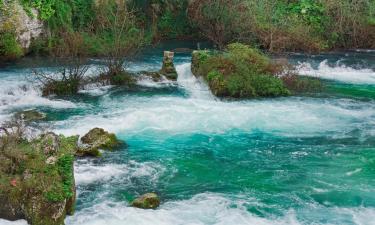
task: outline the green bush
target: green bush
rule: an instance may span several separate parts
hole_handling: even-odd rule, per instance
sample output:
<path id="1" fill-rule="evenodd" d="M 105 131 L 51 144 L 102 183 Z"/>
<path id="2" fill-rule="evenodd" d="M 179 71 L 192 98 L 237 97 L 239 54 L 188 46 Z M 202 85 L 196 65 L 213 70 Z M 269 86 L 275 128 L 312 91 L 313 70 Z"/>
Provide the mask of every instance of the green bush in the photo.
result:
<path id="1" fill-rule="evenodd" d="M 130 86 L 134 85 L 136 81 L 135 80 L 133 76 L 123 71 L 119 73 L 114 75 L 109 75 L 111 85 L 119 85 Z"/>
<path id="2" fill-rule="evenodd" d="M 54 95 L 61 96 L 65 96 L 74 95 L 78 93 L 80 85 L 81 85 L 80 80 L 70 79 L 66 80 L 52 80 L 44 84 L 42 88 L 42 95 L 45 96 Z"/>
<path id="3" fill-rule="evenodd" d="M 282 80 L 278 77 L 276 75 L 281 72 L 278 66 L 273 64 L 270 59 L 258 50 L 242 44 L 234 43 L 235 44 L 228 45 L 226 51 L 219 53 L 214 53 L 208 54 L 208 51 L 193 52 L 193 72 L 197 75 L 203 76 L 207 82 L 214 95 L 221 97 L 248 98 L 259 97 L 273 97 L 290 95 L 290 91 L 285 87 Z"/>
<path id="4" fill-rule="evenodd" d="M 10 32 L 3 32 L 5 33 L 0 33 L 0 57 L 11 60 L 16 59 L 22 56 L 23 55 L 23 51 L 22 48 L 18 42 L 17 43 L 16 35 Z"/>

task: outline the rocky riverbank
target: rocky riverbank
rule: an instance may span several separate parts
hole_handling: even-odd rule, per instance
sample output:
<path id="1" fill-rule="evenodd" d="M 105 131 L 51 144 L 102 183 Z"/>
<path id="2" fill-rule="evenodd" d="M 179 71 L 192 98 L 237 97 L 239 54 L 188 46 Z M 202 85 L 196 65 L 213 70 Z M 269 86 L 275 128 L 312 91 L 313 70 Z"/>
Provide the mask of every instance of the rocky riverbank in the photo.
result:
<path id="1" fill-rule="evenodd" d="M 2 134 L 0 137 L 0 159 L 2 163 L 0 165 L 0 201 L 2 205 L 0 208 L 0 217 L 9 220 L 14 220 L 25 219 L 29 224 L 36 225 L 59 225 L 64 224 L 65 217 L 74 213 L 76 194 L 76 190 L 74 176 L 74 162 L 75 156 L 100 156 L 100 150 L 112 150 L 119 146 L 121 142 L 117 138 L 114 134 L 109 133 L 99 128 L 94 128 L 81 139 L 82 145 L 78 141 L 78 136 L 67 137 L 49 132 L 31 140 L 27 140 L 24 135 L 24 128 L 16 123 L 14 127 L 8 128 L 1 128 Z"/>

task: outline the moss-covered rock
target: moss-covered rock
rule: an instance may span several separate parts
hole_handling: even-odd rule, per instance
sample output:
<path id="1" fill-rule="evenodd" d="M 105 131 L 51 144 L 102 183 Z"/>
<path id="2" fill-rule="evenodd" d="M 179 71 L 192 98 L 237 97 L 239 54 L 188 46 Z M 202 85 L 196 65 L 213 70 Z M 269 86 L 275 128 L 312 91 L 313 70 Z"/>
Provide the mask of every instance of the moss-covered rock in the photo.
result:
<path id="1" fill-rule="evenodd" d="M 147 193 L 135 199 L 131 204 L 133 207 L 145 209 L 156 209 L 160 204 L 160 200 L 157 194 L 153 193 Z"/>
<path id="2" fill-rule="evenodd" d="M 290 95 L 290 91 L 285 86 L 279 76 L 283 70 L 277 65 L 272 63 L 272 61 L 258 50 L 242 44 L 236 43 L 227 46 L 226 52 L 194 51 L 192 54 L 192 71 L 194 75 L 203 77 L 207 82 L 213 94 L 219 97 L 248 98 L 259 97 L 273 97 Z"/>
<path id="3" fill-rule="evenodd" d="M 161 68 L 160 73 L 168 79 L 173 80 L 177 80 L 178 75 L 173 61 L 174 59 L 174 54 L 173 52 L 165 51 L 164 53 L 162 69 Z"/>
<path id="4" fill-rule="evenodd" d="M 11 220 L 26 219 L 30 225 L 62 225 L 67 214 L 73 215 L 76 191 L 75 188 L 73 163 L 74 161 L 74 153 L 77 146 L 77 137 L 69 137 L 59 136 L 49 133 L 35 140 L 29 141 L 17 138 L 12 134 L 0 137 L 1 144 L 0 159 L 0 200 L 2 204 L 0 208 L 0 217 Z M 46 152 L 45 146 L 55 150 Z"/>
<path id="5" fill-rule="evenodd" d="M 111 133 L 108 132 L 101 128 L 94 128 L 81 138 L 82 143 L 87 145 L 91 148 L 97 149 L 112 150 L 121 146 L 122 142 L 118 140 L 115 134 Z"/>
<path id="6" fill-rule="evenodd" d="M 100 157 L 101 155 L 101 153 L 98 147 L 88 146 L 82 146 L 78 147 L 75 153 L 76 156 L 81 157 Z"/>
<path id="7" fill-rule="evenodd" d="M 46 118 L 46 116 L 45 114 L 40 112 L 36 110 L 24 110 L 26 111 L 17 112 L 14 116 L 16 120 L 22 120 L 26 122 L 32 122 L 42 120 Z"/>

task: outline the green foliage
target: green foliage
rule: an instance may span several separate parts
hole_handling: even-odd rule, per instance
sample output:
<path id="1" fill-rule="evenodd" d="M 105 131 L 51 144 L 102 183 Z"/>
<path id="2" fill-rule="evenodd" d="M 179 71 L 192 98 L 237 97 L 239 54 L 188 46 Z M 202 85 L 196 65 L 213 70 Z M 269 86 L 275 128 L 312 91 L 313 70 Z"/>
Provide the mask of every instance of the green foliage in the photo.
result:
<path id="1" fill-rule="evenodd" d="M 49 81 L 43 85 L 42 90 L 43 97 L 44 96 L 52 95 L 63 96 L 67 96 L 77 94 L 78 91 L 81 84 L 79 79 L 65 79 L 63 80 L 53 80 Z"/>
<path id="2" fill-rule="evenodd" d="M 38 10 L 40 19 L 44 20 L 48 20 L 55 12 L 55 9 L 53 8 L 55 3 L 55 0 L 22 0 L 21 2 L 25 10 L 31 14 L 31 8 L 34 8 Z"/>
<path id="3" fill-rule="evenodd" d="M 170 39 L 174 39 L 179 37 L 192 35 L 189 33 L 191 30 L 186 13 L 182 10 L 177 11 L 177 15 L 171 11 L 170 10 L 166 10 L 159 20 L 158 25 L 159 32 L 162 37 Z"/>
<path id="4" fill-rule="evenodd" d="M 1 56 L 6 59 L 15 59 L 20 57 L 23 55 L 23 51 L 22 48 L 18 42 L 14 33 L 8 32 L 0 32 L 0 56 Z"/>
<path id="5" fill-rule="evenodd" d="M 326 10 L 324 6 L 319 1 L 311 0 L 299 0 L 301 1 L 290 3 L 288 7 L 290 14 L 293 14 L 304 20 L 308 25 L 312 25 L 319 32 L 323 32 L 324 30 L 324 26 L 329 20 L 325 13 Z"/>
<path id="6" fill-rule="evenodd" d="M 229 43 L 234 41 L 259 46 L 273 52 L 288 51 L 319 51 L 339 47 L 351 48 L 356 47 L 370 48 L 375 46 L 373 39 L 375 38 L 375 1 L 327 0 L 298 0 L 290 1 L 282 0 L 278 1 L 270 0 L 202 0 L 198 1 L 150 0 L 131 0 L 126 2 L 126 7 L 135 15 L 132 32 L 127 34 L 121 41 L 130 43 L 139 42 L 139 47 L 161 39 L 173 39 L 201 37 L 203 36 L 222 49 Z M 81 32 L 89 46 L 89 54 L 93 56 L 102 56 L 112 51 L 111 44 L 115 43 L 113 31 L 99 29 L 100 21 L 99 11 L 105 11 L 106 7 L 100 6 L 98 11 L 94 0 L 19 0 L 31 17 L 33 7 L 39 11 L 39 18 L 46 22 L 51 33 L 47 40 L 37 42 L 33 47 L 33 53 L 51 53 L 61 42 L 57 41 L 62 32 Z M 1 47 L 2 55 L 6 51 L 14 58 L 18 57 L 23 54 L 12 39 L 0 39 L 6 47 Z M 113 5 L 114 1 L 104 1 L 107 6 Z M 1 3 L 0 7 L 5 7 Z M 111 13 L 106 13 L 109 17 Z"/>
<path id="7" fill-rule="evenodd" d="M 135 84 L 136 82 L 135 78 L 130 74 L 125 72 L 122 72 L 111 76 L 110 77 L 110 81 L 111 85 L 131 86 Z"/>
<path id="8" fill-rule="evenodd" d="M 290 94 L 290 90 L 286 89 L 281 79 L 276 76 L 273 72 L 279 72 L 277 66 L 272 64 L 270 60 L 258 50 L 242 44 L 234 43 L 235 44 L 228 45 L 226 51 L 221 53 L 208 55 L 208 53 L 203 51 L 201 54 L 194 52 L 193 59 L 193 72 L 204 77 L 208 83 L 214 95 L 221 97 L 247 98 L 258 97 L 270 97 L 285 96 Z"/>
<path id="9" fill-rule="evenodd" d="M 288 89 L 294 93 L 302 93 L 317 92 L 322 91 L 323 87 L 323 84 L 321 80 L 317 78 L 305 77 L 301 77 L 295 74 L 289 74 L 282 77 L 284 84 Z"/>
<path id="10" fill-rule="evenodd" d="M 73 155 L 69 154 L 65 155 L 64 155 L 59 158 L 57 164 L 59 173 L 62 178 L 62 187 L 64 195 L 64 198 L 68 198 L 72 197 L 74 193 L 73 192 L 74 188 L 73 165 L 74 159 Z"/>

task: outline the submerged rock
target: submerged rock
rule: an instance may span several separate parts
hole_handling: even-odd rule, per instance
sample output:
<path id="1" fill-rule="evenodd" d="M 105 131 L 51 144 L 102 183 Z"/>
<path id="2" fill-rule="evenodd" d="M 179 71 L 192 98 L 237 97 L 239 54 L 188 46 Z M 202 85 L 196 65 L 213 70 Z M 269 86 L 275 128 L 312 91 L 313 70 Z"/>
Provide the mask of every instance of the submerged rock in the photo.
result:
<path id="1" fill-rule="evenodd" d="M 131 204 L 131 206 L 138 208 L 145 209 L 156 209 L 160 204 L 160 200 L 157 194 L 153 193 L 147 193 L 135 199 Z"/>
<path id="2" fill-rule="evenodd" d="M 173 80 L 177 80 L 178 75 L 173 62 L 174 58 L 174 52 L 166 51 L 164 53 L 162 69 L 161 68 L 160 73 L 168 79 Z"/>
<path id="3" fill-rule="evenodd" d="M 19 112 L 18 112 L 14 115 L 15 119 L 20 120 L 22 120 L 26 122 L 32 122 L 45 119 L 46 117 L 46 115 L 45 114 L 40 112 L 36 110 L 27 110 Z"/>
<path id="4" fill-rule="evenodd" d="M 74 208 L 76 192 L 74 178 L 74 170 L 73 166 L 74 158 L 74 153 L 77 143 L 76 137 L 68 137 L 53 135 L 50 133 L 37 139 L 30 141 L 23 140 L 21 142 L 11 134 L 5 137 L 0 137 L 0 142 L 4 138 L 8 139 L 0 152 L 0 192 L 0 218 L 11 220 L 25 219 L 30 225 L 62 225 L 67 214 L 74 214 Z M 59 148 L 58 151 L 52 151 L 45 155 L 43 144 L 47 137 L 58 137 Z"/>

